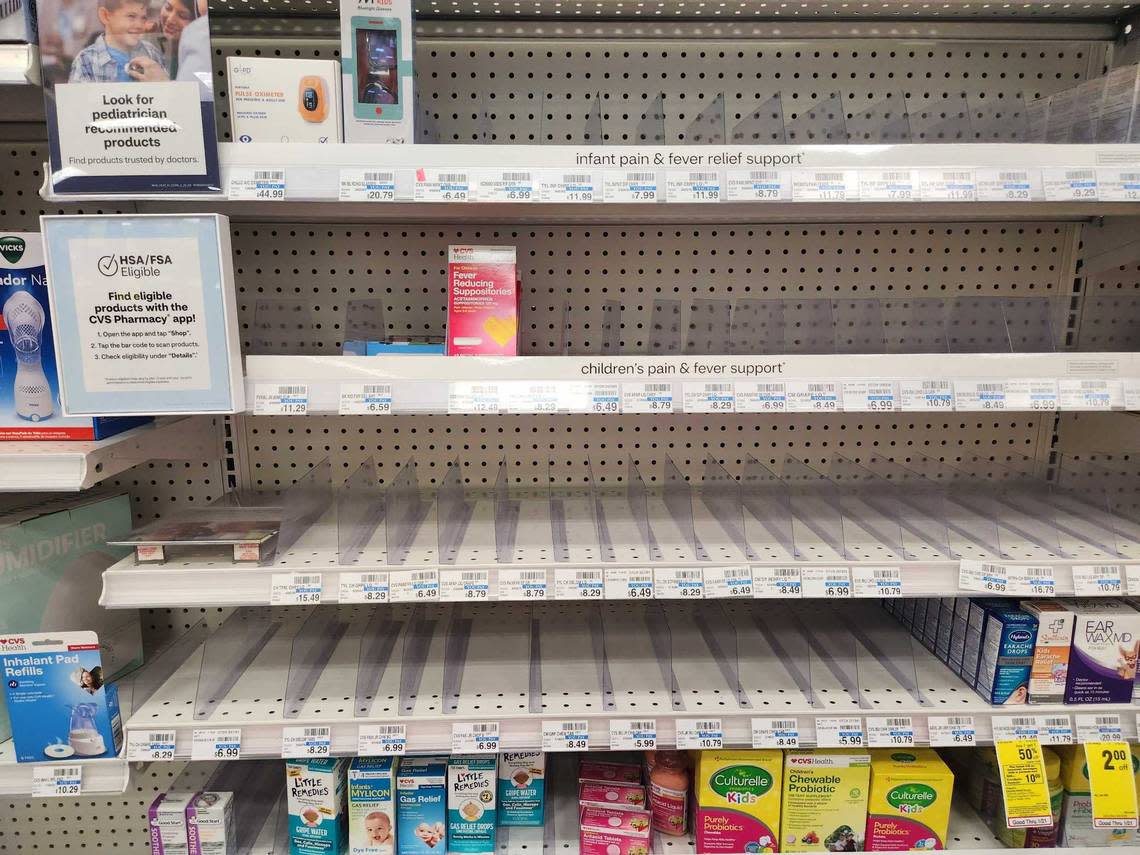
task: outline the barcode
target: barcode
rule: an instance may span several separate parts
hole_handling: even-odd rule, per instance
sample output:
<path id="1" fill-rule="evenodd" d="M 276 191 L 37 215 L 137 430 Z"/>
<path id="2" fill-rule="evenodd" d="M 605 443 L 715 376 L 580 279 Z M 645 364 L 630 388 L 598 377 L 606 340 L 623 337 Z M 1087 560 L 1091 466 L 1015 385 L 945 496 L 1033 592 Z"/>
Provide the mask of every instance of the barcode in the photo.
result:
<path id="1" fill-rule="evenodd" d="M 1011 720 L 1011 725 L 1016 728 L 1025 727 L 1036 727 L 1036 721 L 1030 717 L 1013 717 Z"/>
<path id="2" fill-rule="evenodd" d="M 306 739 L 311 738 L 321 738 L 328 737 L 332 730 L 328 727 L 314 727 L 312 728 L 305 728 L 303 734 Z"/>
<path id="3" fill-rule="evenodd" d="M 882 174 L 882 180 L 887 181 L 906 181 L 910 180 L 910 171 L 888 171 L 883 173 Z"/>
<path id="4" fill-rule="evenodd" d="M 656 173 L 627 173 L 626 177 L 628 182 L 654 182 L 656 179 Z"/>
<path id="5" fill-rule="evenodd" d="M 1089 391 L 1098 390 L 1102 389 L 1104 386 L 1104 381 L 1090 380 L 1081 381 L 1081 389 Z"/>
<path id="6" fill-rule="evenodd" d="M 735 567 L 733 568 L 726 568 L 724 573 L 725 579 L 742 578 L 748 577 L 751 574 L 747 567 Z"/>
<path id="7" fill-rule="evenodd" d="M 602 571 L 598 570 L 592 571 L 575 571 L 575 580 L 578 582 L 593 582 L 600 581 L 602 577 Z"/>
<path id="8" fill-rule="evenodd" d="M 808 384 L 808 393 L 830 393 L 834 392 L 834 384 L 819 383 L 817 384 Z"/>
<path id="9" fill-rule="evenodd" d="M 382 574 L 376 573 L 367 573 L 361 575 L 361 581 L 363 585 L 378 585 L 383 584 L 384 578 Z"/>
<path id="10" fill-rule="evenodd" d="M 502 174 L 502 180 L 506 182 L 530 182 L 531 178 L 531 172 L 506 172 Z"/>
<path id="11" fill-rule="evenodd" d="M 278 395 L 296 395 L 305 394 L 307 387 L 303 385 L 293 385 L 291 386 L 281 386 L 277 387 L 277 391 Z"/>
<path id="12" fill-rule="evenodd" d="M 1003 383 L 981 383 L 977 385 L 978 392 L 1004 392 L 1005 388 Z"/>
<path id="13" fill-rule="evenodd" d="M 949 383 L 945 381 L 922 381 L 922 390 L 925 392 L 930 392 L 945 389 L 949 387 Z"/>
<path id="14" fill-rule="evenodd" d="M 57 767 L 52 770 L 52 776 L 53 780 L 77 778 L 81 776 L 81 769 L 78 767 Z"/>
<path id="15" fill-rule="evenodd" d="M 815 172 L 815 179 L 817 182 L 830 181 L 842 181 L 844 177 L 842 172 Z"/>
<path id="16" fill-rule="evenodd" d="M 651 731 L 655 730 L 655 722 L 651 721 L 631 721 L 629 724 L 631 731 Z"/>
<path id="17" fill-rule="evenodd" d="M 776 181 L 779 177 L 779 173 L 776 171 L 754 171 L 750 173 L 750 181 Z"/>
<path id="18" fill-rule="evenodd" d="M 545 571 L 523 571 L 518 574 L 521 581 L 544 581 L 546 577 Z"/>
<path id="19" fill-rule="evenodd" d="M 294 584 L 304 586 L 318 584 L 320 583 L 321 579 L 320 575 L 300 575 L 294 576 L 293 580 Z"/>
<path id="20" fill-rule="evenodd" d="M 644 388 L 647 393 L 654 393 L 671 391 L 671 384 L 646 384 Z"/>
<path id="21" fill-rule="evenodd" d="M 1095 170 L 1069 170 L 1064 173 L 1067 181 L 1078 181 L 1091 180 L 1095 178 Z"/>
<path id="22" fill-rule="evenodd" d="M 912 725 L 912 721 L 908 716 L 903 718 L 889 718 L 885 720 L 886 727 L 909 727 Z"/>
<path id="23" fill-rule="evenodd" d="M 411 573 L 411 579 L 413 582 L 428 581 L 433 581 L 435 578 L 435 571 L 417 571 Z"/>
<path id="24" fill-rule="evenodd" d="M 364 395 L 385 395 L 390 393 L 390 386 L 386 385 L 366 385 L 362 386 Z"/>
<path id="25" fill-rule="evenodd" d="M 592 176 L 589 174 L 565 174 L 561 177 L 563 182 L 569 184 L 592 184 Z"/>
<path id="26" fill-rule="evenodd" d="M 699 731 L 719 731 L 721 727 L 721 722 L 717 720 L 712 720 L 710 721 L 699 721 L 695 722 L 695 729 Z"/>
<path id="27" fill-rule="evenodd" d="M 553 395 L 557 393 L 557 386 L 553 385 L 538 385 L 534 386 L 530 386 L 528 390 L 530 395 Z"/>
<path id="28" fill-rule="evenodd" d="M 1070 728 L 1070 720 L 1066 717 L 1047 717 L 1043 720 L 1046 727 L 1051 727 Z"/>
<path id="29" fill-rule="evenodd" d="M 380 725 L 375 727 L 379 736 L 402 736 L 405 732 L 405 725 Z"/>
<path id="30" fill-rule="evenodd" d="M 279 181 L 284 179 L 284 171 L 254 171 L 254 181 Z"/>
<path id="31" fill-rule="evenodd" d="M 782 579 L 794 579 L 799 577 L 799 571 L 795 569 L 788 569 L 786 570 L 776 570 L 773 575 L 777 580 Z"/>
<path id="32" fill-rule="evenodd" d="M 497 395 L 498 391 L 498 387 L 493 385 L 489 386 L 477 385 L 471 387 L 471 393 L 473 396 L 488 395 Z"/>
<path id="33" fill-rule="evenodd" d="M 706 392 L 731 392 L 733 388 L 732 384 L 728 383 L 723 384 L 705 384 L 704 388 Z"/>
<path id="34" fill-rule="evenodd" d="M 757 384 L 757 393 L 779 393 L 783 392 L 785 388 L 783 384 Z"/>
<path id="35" fill-rule="evenodd" d="M 579 733 L 588 731 L 588 723 L 583 721 L 560 722 L 560 729 L 565 733 Z"/>
<path id="36" fill-rule="evenodd" d="M 999 172 L 999 181 L 1024 181 L 1028 180 L 1028 172 L 1014 172 Z"/>
<path id="37" fill-rule="evenodd" d="M 461 580 L 465 583 L 485 582 L 486 577 L 483 571 L 463 571 L 461 574 Z"/>
<path id="38" fill-rule="evenodd" d="M 176 741 L 176 736 L 175 732 L 155 732 L 151 734 L 151 742 L 166 743 L 172 743 Z"/>
<path id="39" fill-rule="evenodd" d="M 1140 172 L 1124 172 L 1120 174 L 1120 181 L 1140 181 Z"/>
<path id="40" fill-rule="evenodd" d="M 697 182 L 715 182 L 717 179 L 717 173 L 713 172 L 693 172 L 689 174 L 689 180 Z"/>
<path id="41" fill-rule="evenodd" d="M 394 174 L 390 172 L 364 172 L 364 179 L 365 183 L 392 183 L 394 180 Z"/>
<path id="42" fill-rule="evenodd" d="M 970 181 L 973 175 L 968 171 L 950 171 L 942 173 L 942 179 L 945 181 Z"/>
<path id="43" fill-rule="evenodd" d="M 699 579 L 701 576 L 702 570 L 675 570 L 675 577 L 679 580 L 692 580 Z"/>
<path id="44" fill-rule="evenodd" d="M 898 576 L 898 572 L 892 569 L 873 570 L 873 578 L 878 579 L 893 579 Z"/>
<path id="45" fill-rule="evenodd" d="M 1111 726 L 1116 727 L 1120 725 L 1119 717 L 1115 716 L 1096 716 L 1094 721 L 1097 726 Z"/>
<path id="46" fill-rule="evenodd" d="M 440 183 L 466 183 L 467 179 L 466 173 L 440 173 L 438 178 Z"/>
<path id="47" fill-rule="evenodd" d="M 972 727 L 974 723 L 972 717 L 949 717 L 945 720 L 947 725 L 953 727 Z"/>
<path id="48" fill-rule="evenodd" d="M 498 723 L 476 723 L 471 725 L 471 732 L 477 734 L 482 733 L 484 734 L 497 732 L 498 728 Z"/>

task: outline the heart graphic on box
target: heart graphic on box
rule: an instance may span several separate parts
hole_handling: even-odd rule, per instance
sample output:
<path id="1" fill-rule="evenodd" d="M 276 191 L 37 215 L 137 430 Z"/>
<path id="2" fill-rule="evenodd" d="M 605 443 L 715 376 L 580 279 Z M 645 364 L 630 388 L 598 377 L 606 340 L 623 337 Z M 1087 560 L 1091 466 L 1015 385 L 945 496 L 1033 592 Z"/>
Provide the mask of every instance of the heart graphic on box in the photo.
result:
<path id="1" fill-rule="evenodd" d="M 513 317 L 503 317 L 491 316 L 484 321 L 482 327 L 500 347 L 504 346 L 517 334 L 517 320 Z"/>

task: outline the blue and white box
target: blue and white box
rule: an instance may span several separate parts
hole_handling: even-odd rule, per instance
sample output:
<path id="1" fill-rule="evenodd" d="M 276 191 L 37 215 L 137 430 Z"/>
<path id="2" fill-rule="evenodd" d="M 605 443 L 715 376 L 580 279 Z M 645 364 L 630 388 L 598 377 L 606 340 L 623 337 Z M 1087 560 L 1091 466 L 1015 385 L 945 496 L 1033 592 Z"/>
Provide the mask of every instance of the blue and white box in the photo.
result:
<path id="1" fill-rule="evenodd" d="M 437 855 L 449 851 L 447 833 L 447 757 L 405 757 L 400 762 L 397 777 L 397 855 Z"/>
<path id="2" fill-rule="evenodd" d="M 390 756 L 377 757 L 357 757 L 352 759 L 348 771 L 348 801 L 349 855 L 394 855 L 396 835 L 395 778 L 397 767 L 397 758 Z"/>
<path id="3" fill-rule="evenodd" d="M 1028 690 L 1038 629 L 1038 619 L 1012 605 L 1006 608 L 993 608 L 988 610 L 976 685 L 979 695 L 989 703 L 997 705 L 1023 705 L 1028 703 Z"/>
<path id="4" fill-rule="evenodd" d="M 345 776 L 347 758 L 294 758 L 286 761 L 287 802 L 290 848 L 291 855 L 337 855 L 346 851 L 348 843 Z"/>
<path id="5" fill-rule="evenodd" d="M 507 751 L 499 753 L 498 764 L 498 824 L 505 826 L 542 826 L 544 821 L 545 789 L 545 754 L 541 751 Z"/>
<path id="6" fill-rule="evenodd" d="M 489 855 L 495 851 L 497 820 L 497 758 L 493 756 L 474 756 L 455 755 L 448 761 L 447 838 L 448 852 Z"/>

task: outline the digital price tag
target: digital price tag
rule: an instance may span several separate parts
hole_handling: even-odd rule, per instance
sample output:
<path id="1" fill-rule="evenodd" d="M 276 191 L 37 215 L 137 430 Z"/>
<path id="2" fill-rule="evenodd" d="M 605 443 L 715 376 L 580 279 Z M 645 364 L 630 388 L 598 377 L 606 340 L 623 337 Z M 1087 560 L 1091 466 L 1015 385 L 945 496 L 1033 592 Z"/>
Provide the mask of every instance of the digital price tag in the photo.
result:
<path id="1" fill-rule="evenodd" d="M 804 566 L 801 570 L 803 597 L 808 598 L 843 599 L 852 597 L 851 571 L 849 567 L 842 566 L 830 567 Z"/>
<path id="2" fill-rule="evenodd" d="M 341 383 L 338 411 L 340 415 L 390 415 L 392 411 L 392 387 L 388 384 L 358 383 Z"/>
<path id="3" fill-rule="evenodd" d="M 621 409 L 622 413 L 630 414 L 643 413 L 670 413 L 674 412 L 673 389 L 672 383 L 622 383 L 621 388 L 622 396 Z"/>
<path id="4" fill-rule="evenodd" d="M 1082 169 L 1066 169 L 1048 168 L 1043 171 L 1044 196 L 1047 201 L 1097 200 L 1098 192 L 1096 171 L 1092 168 Z"/>
<path id="5" fill-rule="evenodd" d="M 606 171 L 603 177 L 603 200 L 608 203 L 653 203 L 658 201 L 659 193 L 656 172 L 614 171 Z"/>
<path id="6" fill-rule="evenodd" d="M 542 721 L 542 748 L 544 752 L 581 752 L 589 750 L 589 734 L 588 721 Z"/>
<path id="7" fill-rule="evenodd" d="M 841 409 L 840 389 L 837 383 L 817 381 L 788 381 L 785 385 L 788 412 L 837 412 Z"/>
<path id="8" fill-rule="evenodd" d="M 543 173 L 540 178 L 540 197 L 542 202 L 589 203 L 601 200 L 595 176 L 588 172 L 576 173 L 550 170 Z"/>
<path id="9" fill-rule="evenodd" d="M 499 749 L 500 735 L 499 722 L 473 722 L 455 723 L 452 727 L 452 753 L 497 753 Z"/>
<path id="10" fill-rule="evenodd" d="M 648 568 L 605 568 L 605 598 L 612 600 L 646 600 L 653 599 L 654 593 L 653 571 Z"/>
<path id="11" fill-rule="evenodd" d="M 1072 567 L 1073 573 L 1075 594 L 1079 597 L 1098 596 L 1118 596 L 1123 592 L 1125 571 L 1125 567 L 1121 565 L 1106 564 L 1108 565 L 1076 565 Z"/>
<path id="12" fill-rule="evenodd" d="M 1058 385 L 1055 379 L 1013 379 L 1005 381 L 1005 395 L 1006 409 L 1018 411 L 1055 411 L 1059 405 Z"/>
<path id="13" fill-rule="evenodd" d="M 489 571 L 485 569 L 440 569 L 439 574 L 439 582 L 440 600 L 444 602 L 485 602 L 495 599 L 491 588 Z"/>
<path id="14" fill-rule="evenodd" d="M 338 580 L 338 602 L 342 604 L 361 603 L 388 603 L 390 598 L 389 572 L 367 571 L 369 572 L 340 572 Z"/>
<path id="15" fill-rule="evenodd" d="M 1086 742 L 1084 747 L 1092 807 L 1092 824 L 1094 829 L 1134 829 L 1138 827 L 1137 798 L 1131 751 L 1127 743 L 1119 740 Z"/>
<path id="16" fill-rule="evenodd" d="M 1078 713 L 1075 717 L 1077 742 L 1082 743 L 1105 741 L 1118 741 L 1123 739 L 1122 723 L 1119 714 L 1082 714 Z"/>
<path id="17" fill-rule="evenodd" d="M 546 569 L 528 569 L 516 567 L 503 567 L 498 570 L 498 601 L 513 601 L 534 602 L 548 600 L 548 581 Z"/>
<path id="18" fill-rule="evenodd" d="M 936 716 L 928 718 L 928 736 L 931 747 L 974 747 L 976 743 L 976 730 L 973 716 Z"/>
<path id="19" fill-rule="evenodd" d="M 908 412 L 953 412 L 954 390 L 952 383 L 946 380 L 899 380 L 899 391 L 901 410 Z"/>
<path id="20" fill-rule="evenodd" d="M 789 173 L 775 170 L 746 170 L 744 171 L 729 171 L 727 175 L 727 197 L 729 201 L 770 201 L 789 200 L 791 196 L 791 182 Z"/>
<path id="21" fill-rule="evenodd" d="M 751 718 L 751 740 L 753 748 L 797 748 L 799 744 L 798 721 L 794 718 L 785 719 L 775 718 Z"/>
<path id="22" fill-rule="evenodd" d="M 736 413 L 771 413 L 787 411 L 787 399 L 785 383 L 754 382 L 750 381 L 737 381 L 734 385 Z"/>
<path id="23" fill-rule="evenodd" d="M 1037 717 L 1038 738 L 1042 745 L 1062 745 L 1071 744 L 1075 741 L 1072 720 L 1069 715 L 1043 715 Z"/>
<path id="24" fill-rule="evenodd" d="M 438 570 L 430 569 L 428 570 L 404 571 L 389 572 L 390 602 L 423 602 L 440 601 L 440 580 Z"/>
<path id="25" fill-rule="evenodd" d="M 281 758 L 326 757 L 330 755 L 331 747 L 331 726 L 302 726 L 300 727 L 286 727 L 282 728 Z"/>
<path id="26" fill-rule="evenodd" d="M 860 747 L 865 746 L 865 740 L 862 720 L 858 717 L 842 717 L 838 718 L 819 718 L 815 719 L 816 739 L 816 746 L 822 748 L 837 748 Z"/>
<path id="27" fill-rule="evenodd" d="M 1007 567 L 1001 564 L 965 559 L 961 559 L 959 570 L 959 589 L 965 591 L 971 591 L 1002 595 L 1008 593 L 1009 583 L 1009 572 Z"/>
<path id="28" fill-rule="evenodd" d="M 1054 567 L 1046 565 L 1010 565 L 1008 569 L 1008 584 L 1007 593 L 1037 597 L 1051 597 L 1056 595 L 1056 584 Z"/>
<path id="29" fill-rule="evenodd" d="M 482 414 L 486 413 L 497 414 L 504 404 L 499 384 L 491 383 L 454 382 L 449 384 L 448 401 L 448 414 Z"/>
<path id="30" fill-rule="evenodd" d="M 603 569 L 562 568 L 558 566 L 555 570 L 555 600 L 600 600 L 605 599 L 606 593 Z"/>
<path id="31" fill-rule="evenodd" d="M 976 197 L 976 182 L 973 170 L 955 169 L 920 169 L 919 194 L 923 202 L 942 201 L 973 201 Z"/>
<path id="32" fill-rule="evenodd" d="M 621 410 L 621 398 L 620 387 L 616 384 L 588 384 L 586 388 L 587 396 L 585 410 L 587 412 L 601 414 L 618 414 Z M 572 409 L 568 408 L 570 412 L 578 412 L 578 408 Z"/>
<path id="33" fill-rule="evenodd" d="M 1116 380 L 1063 378 L 1058 381 L 1059 391 L 1059 407 L 1064 410 L 1104 411 L 1123 408 L 1123 391 L 1121 382 Z"/>
<path id="34" fill-rule="evenodd" d="M 800 599 L 803 595 L 802 576 L 800 567 L 767 567 L 753 566 L 752 570 L 754 598 L 761 599 Z"/>
<path id="35" fill-rule="evenodd" d="M 1125 170 L 1117 169 L 1097 169 L 1098 194 L 1101 201 L 1140 201 L 1140 172 L 1134 168 Z"/>
<path id="36" fill-rule="evenodd" d="M 720 566 L 709 566 L 704 568 L 703 574 L 704 578 L 705 597 L 711 599 L 734 598 L 751 598 L 753 594 L 753 581 L 751 569 L 747 566 L 724 567 Z"/>
<path id="37" fill-rule="evenodd" d="M 735 409 L 735 397 L 733 384 L 729 382 L 705 382 L 701 383 L 683 383 L 683 399 L 684 413 L 732 413 Z"/>
<path id="38" fill-rule="evenodd" d="M 394 172 L 360 168 L 348 169 L 341 168 L 339 172 L 339 183 L 338 200 L 344 202 L 350 201 L 369 202 L 392 202 L 396 200 L 396 184 Z"/>
<path id="39" fill-rule="evenodd" d="M 308 411 L 309 390 L 307 385 L 301 384 L 280 385 L 276 384 L 255 384 L 253 415 L 306 415 Z"/>
<path id="40" fill-rule="evenodd" d="M 228 173 L 228 182 L 227 195 L 230 200 L 252 200 L 278 201 L 286 199 L 286 174 L 284 169 L 231 168 Z"/>
<path id="41" fill-rule="evenodd" d="M 31 797 L 40 797 L 79 796 L 82 791 L 82 766 L 78 765 L 69 766 L 37 765 L 32 767 Z"/>
<path id="42" fill-rule="evenodd" d="M 653 570 L 654 586 L 654 596 L 658 599 L 702 599 L 705 593 L 702 569 L 698 567 L 691 568 L 657 568 Z"/>
<path id="43" fill-rule="evenodd" d="M 676 749 L 681 750 L 693 750 L 719 749 L 723 748 L 723 728 L 721 719 L 686 719 L 676 719 Z"/>
<path id="44" fill-rule="evenodd" d="M 896 410 L 898 406 L 893 381 L 881 381 L 874 380 L 870 381 L 842 381 L 843 409 L 849 412 L 888 412 Z"/>
<path id="45" fill-rule="evenodd" d="M 1043 196 L 1040 173 L 1036 171 L 1031 172 L 1025 169 L 991 169 L 975 169 L 975 175 L 978 201 L 1028 201 Z"/>
<path id="46" fill-rule="evenodd" d="M 882 716 L 867 716 L 866 721 L 866 745 L 871 748 L 912 747 L 915 743 L 913 719 L 909 716 L 886 717 Z"/>
<path id="47" fill-rule="evenodd" d="M 855 565 L 851 567 L 853 590 L 855 598 L 896 598 L 902 596 L 903 590 L 900 567 L 894 566 L 884 566 L 880 567 Z"/>
<path id="48" fill-rule="evenodd" d="M 668 171 L 666 175 L 666 197 L 669 202 L 694 202 L 698 203 L 719 202 L 722 197 L 720 177 L 717 172 Z"/>
<path id="49" fill-rule="evenodd" d="M 322 597 L 322 578 L 320 574 L 290 573 L 273 573 L 271 577 L 269 604 L 273 606 L 298 605 L 311 605 L 320 604 Z"/>
<path id="50" fill-rule="evenodd" d="M 539 196 L 536 187 L 535 175 L 530 170 L 480 170 L 476 176 L 475 198 L 482 202 L 529 202 L 538 201 Z"/>
<path id="51" fill-rule="evenodd" d="M 467 202 L 470 198 L 470 180 L 467 172 L 450 168 L 446 169 L 416 169 L 413 199 L 417 202 Z"/>
<path id="52" fill-rule="evenodd" d="M 175 731 L 127 731 L 126 757 L 128 761 L 171 761 L 175 758 L 176 736 Z"/>
<path id="53" fill-rule="evenodd" d="M 1006 826 L 1011 828 L 1051 827 L 1053 820 L 1041 745 L 1035 738 L 998 741 L 995 746 L 1000 773 L 1006 816 Z"/>
<path id="54" fill-rule="evenodd" d="M 992 719 L 993 738 L 995 742 L 1017 740 L 1038 739 L 1040 731 L 1038 719 L 1033 716 L 1006 716 Z"/>
<path id="55" fill-rule="evenodd" d="M 357 756 L 379 756 L 402 755 L 406 754 L 406 724 L 383 724 L 381 725 L 360 725 L 358 729 Z"/>
<path id="56" fill-rule="evenodd" d="M 611 751 L 626 750 L 657 750 L 657 721 L 652 719 L 639 720 L 629 719 L 612 719 L 609 723 L 609 746 Z"/>
<path id="57" fill-rule="evenodd" d="M 209 728 L 201 729 L 195 728 L 192 733 L 191 756 L 191 761 L 214 760 L 237 760 L 241 758 L 241 732 L 239 728 Z"/>
<path id="58" fill-rule="evenodd" d="M 792 172 L 792 199 L 796 202 L 841 202 L 857 196 L 859 184 L 858 176 L 855 170 L 822 170 L 800 169 Z"/>
<path id="59" fill-rule="evenodd" d="M 954 380 L 954 397 L 955 411 L 993 411 L 1006 409 L 1006 387 L 1003 381 Z"/>
<path id="60" fill-rule="evenodd" d="M 907 169 L 864 169 L 859 172 L 859 196 L 862 201 L 908 202 L 917 200 L 916 185 L 912 171 Z"/>

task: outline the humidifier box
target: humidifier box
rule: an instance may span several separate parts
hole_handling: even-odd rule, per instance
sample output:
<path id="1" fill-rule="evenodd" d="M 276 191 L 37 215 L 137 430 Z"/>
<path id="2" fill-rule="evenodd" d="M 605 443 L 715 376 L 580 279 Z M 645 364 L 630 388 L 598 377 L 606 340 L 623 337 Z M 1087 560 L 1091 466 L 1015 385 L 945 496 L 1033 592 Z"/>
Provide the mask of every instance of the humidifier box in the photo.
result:
<path id="1" fill-rule="evenodd" d="M 231 57 L 227 61 L 232 138 L 239 143 L 338 143 L 343 138 L 337 63 L 331 60 Z"/>

